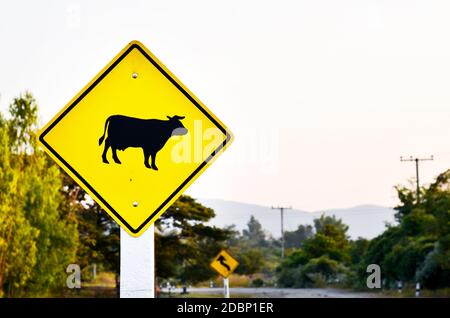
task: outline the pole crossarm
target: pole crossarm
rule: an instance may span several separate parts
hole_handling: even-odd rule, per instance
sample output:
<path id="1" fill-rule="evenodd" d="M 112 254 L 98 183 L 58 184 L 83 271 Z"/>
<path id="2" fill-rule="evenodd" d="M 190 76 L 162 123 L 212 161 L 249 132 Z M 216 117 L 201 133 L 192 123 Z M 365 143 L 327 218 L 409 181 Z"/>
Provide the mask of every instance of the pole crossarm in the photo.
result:
<path id="1" fill-rule="evenodd" d="M 422 158 L 417 158 L 419 157 L 414 158 L 413 156 L 407 157 L 409 158 L 405 158 L 402 156 L 400 157 L 400 161 L 404 162 L 413 161 L 430 161 L 434 160 L 434 156 L 432 154 L 430 157 Z"/>

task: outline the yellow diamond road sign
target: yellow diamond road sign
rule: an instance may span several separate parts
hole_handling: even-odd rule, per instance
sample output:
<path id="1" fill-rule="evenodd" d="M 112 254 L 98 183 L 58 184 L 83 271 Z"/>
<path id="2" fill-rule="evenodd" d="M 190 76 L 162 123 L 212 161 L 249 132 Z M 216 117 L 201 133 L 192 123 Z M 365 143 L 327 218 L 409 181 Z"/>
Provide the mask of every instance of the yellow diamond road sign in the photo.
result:
<path id="1" fill-rule="evenodd" d="M 224 124 L 169 71 L 150 51 L 136 40 L 128 45 L 39 132 L 39 142 L 47 153 L 97 202 L 131 235 L 139 236 L 158 218 L 231 142 L 232 136 Z"/>
<path id="2" fill-rule="evenodd" d="M 213 259 L 213 260 L 210 264 L 211 267 L 219 273 L 219 274 L 225 278 L 232 274 L 239 264 L 237 260 L 232 257 L 227 251 L 223 250 Z"/>

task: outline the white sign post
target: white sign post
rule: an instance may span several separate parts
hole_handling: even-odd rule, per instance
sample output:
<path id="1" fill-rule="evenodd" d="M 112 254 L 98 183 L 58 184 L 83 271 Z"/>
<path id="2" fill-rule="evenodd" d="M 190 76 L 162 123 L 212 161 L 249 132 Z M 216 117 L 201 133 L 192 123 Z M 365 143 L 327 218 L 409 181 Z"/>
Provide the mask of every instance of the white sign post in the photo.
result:
<path id="1" fill-rule="evenodd" d="M 143 234 L 138 237 L 132 237 L 121 227 L 120 240 L 120 298 L 155 298 L 155 268 L 154 245 L 154 225 L 152 224 Z"/>
<path id="2" fill-rule="evenodd" d="M 224 297 L 226 298 L 230 298 L 229 284 L 229 280 L 228 278 L 224 278 Z"/>

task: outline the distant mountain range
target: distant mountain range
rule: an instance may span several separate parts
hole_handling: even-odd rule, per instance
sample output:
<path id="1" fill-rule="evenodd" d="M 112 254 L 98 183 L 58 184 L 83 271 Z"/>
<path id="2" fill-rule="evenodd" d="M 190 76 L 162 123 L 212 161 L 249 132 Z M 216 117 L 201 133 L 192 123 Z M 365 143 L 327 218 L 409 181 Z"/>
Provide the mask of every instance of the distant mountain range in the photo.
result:
<path id="1" fill-rule="evenodd" d="M 284 215 L 284 220 L 285 230 L 289 231 L 293 231 L 301 224 L 313 224 L 313 219 L 320 217 L 321 214 L 330 215 L 334 215 L 350 227 L 348 233 L 352 239 L 361 237 L 370 239 L 376 237 L 384 231 L 386 222 L 393 224 L 395 221 L 394 217 L 395 211 L 391 208 L 374 205 L 362 205 L 344 209 L 331 209 L 324 211 L 309 212 L 298 210 L 285 210 Z M 234 224 L 238 230 L 242 231 L 246 226 L 252 214 L 259 221 L 264 229 L 274 237 L 281 237 L 280 222 L 280 212 L 269 207 L 258 205 L 218 199 L 197 199 L 200 203 L 215 210 L 216 217 L 209 222 L 209 224 L 221 227 L 228 225 Z"/>

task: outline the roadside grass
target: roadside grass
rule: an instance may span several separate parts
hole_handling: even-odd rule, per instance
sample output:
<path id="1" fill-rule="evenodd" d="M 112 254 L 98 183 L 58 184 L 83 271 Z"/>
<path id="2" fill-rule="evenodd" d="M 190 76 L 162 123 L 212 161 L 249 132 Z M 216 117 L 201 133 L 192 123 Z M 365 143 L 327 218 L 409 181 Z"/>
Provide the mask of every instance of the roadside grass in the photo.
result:
<path id="1" fill-rule="evenodd" d="M 106 272 L 102 272 L 97 275 L 96 279 L 88 282 L 81 282 L 81 288 L 79 289 L 73 288 L 75 289 L 64 288 L 60 290 L 51 292 L 46 294 L 40 294 L 33 297 L 40 298 L 117 298 L 118 294 L 115 285 L 115 277 L 113 273 Z"/>
<path id="2" fill-rule="evenodd" d="M 252 275 L 245 275 L 233 274 L 229 276 L 229 282 L 230 286 L 235 287 L 254 287 L 251 283 L 258 279 L 262 281 L 265 287 L 274 287 L 274 277 L 260 273 L 256 273 Z M 212 281 L 215 287 L 223 287 L 223 277 L 218 276 L 210 281 L 206 281 L 199 283 L 194 286 L 199 287 L 210 287 L 210 282 Z"/>
<path id="3" fill-rule="evenodd" d="M 170 297 L 168 293 L 160 293 L 160 297 L 159 298 L 224 298 L 223 294 L 217 293 L 191 293 L 191 292 L 186 294 L 176 293 L 171 293 Z M 231 293 L 229 298 L 256 298 L 256 295 L 246 294 L 235 294 Z"/>
<path id="4" fill-rule="evenodd" d="M 90 287 L 96 287 L 101 286 L 107 288 L 115 288 L 115 274 L 110 272 L 102 272 L 97 275 L 96 279 L 87 282 L 83 282 L 81 286 Z"/>
<path id="5" fill-rule="evenodd" d="M 384 296 L 398 298 L 415 298 L 415 288 L 411 286 L 412 287 L 407 287 L 403 289 L 401 293 L 398 292 L 398 290 L 384 290 L 380 293 Z M 426 289 L 422 289 L 420 292 L 420 298 L 450 298 L 450 288 L 445 288 L 441 289 L 431 290 Z"/>

